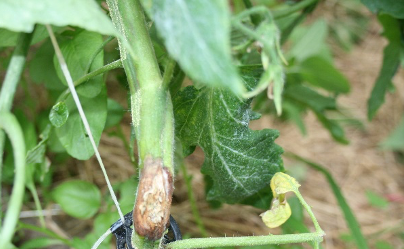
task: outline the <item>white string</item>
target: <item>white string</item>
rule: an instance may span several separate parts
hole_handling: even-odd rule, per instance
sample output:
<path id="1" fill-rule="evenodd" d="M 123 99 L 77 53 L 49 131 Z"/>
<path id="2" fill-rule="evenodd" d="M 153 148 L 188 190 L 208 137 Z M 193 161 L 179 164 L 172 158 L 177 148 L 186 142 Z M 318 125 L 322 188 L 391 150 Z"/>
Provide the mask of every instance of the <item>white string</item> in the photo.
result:
<path id="1" fill-rule="evenodd" d="M 109 190 L 111 196 L 116 206 L 121 220 L 124 224 L 124 217 L 122 212 L 120 208 L 115 194 L 113 190 L 108 177 L 103 163 L 95 142 L 86 117 L 82 108 L 81 104 L 74 86 L 74 84 L 61 51 L 51 28 L 50 25 L 46 25 L 49 34 L 56 53 L 58 59 L 63 73 L 65 77 L 68 84 L 69 89 L 74 100 L 85 128 L 90 140 L 96 156 L 101 168 Z"/>
<path id="2" fill-rule="evenodd" d="M 91 249 L 97 249 L 98 247 L 104 240 L 110 233 L 111 235 L 111 230 L 109 229 L 100 237 L 99 238 L 96 242 L 92 247 Z"/>

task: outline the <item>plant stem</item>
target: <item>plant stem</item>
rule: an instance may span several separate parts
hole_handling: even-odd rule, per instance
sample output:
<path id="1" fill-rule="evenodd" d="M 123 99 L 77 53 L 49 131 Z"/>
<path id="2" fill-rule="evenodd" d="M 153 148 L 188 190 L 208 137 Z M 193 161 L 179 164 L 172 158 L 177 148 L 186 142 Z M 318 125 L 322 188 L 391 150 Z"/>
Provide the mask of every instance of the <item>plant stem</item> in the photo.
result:
<path id="1" fill-rule="evenodd" d="M 33 35 L 33 31 L 32 33 L 22 33 L 19 35 L 16 47 L 12 55 L 2 86 L 0 93 L 0 112 L 5 111 L 10 111 L 14 97 L 15 92 L 23 70 L 25 64 L 26 58 Z M 0 180 L 2 177 L 3 155 L 4 149 L 5 135 L 4 131 L 0 129 Z M 0 218 L 2 211 L 2 203 L 0 198 Z M 0 197 L 1 195 L 1 185 L 0 183 Z M 0 226 L 1 224 L 1 218 L 0 220 Z"/>
<path id="2" fill-rule="evenodd" d="M 135 231 L 132 236 L 132 240 L 136 248 L 155 247 L 161 239 L 169 218 L 169 212 L 173 187 L 174 168 L 173 163 L 174 141 L 174 129 L 173 110 L 170 96 L 168 90 L 163 87 L 160 71 L 148 31 L 143 11 L 139 0 L 107 0 L 114 26 L 120 31 L 121 36 L 118 40 L 124 68 L 129 82 L 131 98 L 131 109 L 132 121 L 136 135 L 138 147 L 140 180 L 137 192 L 136 202 L 133 214 L 134 225 Z M 160 203 L 152 207 L 151 203 Z M 161 219 L 156 219 L 152 217 L 161 217 Z"/>
<path id="3" fill-rule="evenodd" d="M 162 84 L 163 88 L 168 89 L 171 79 L 173 75 L 173 74 L 176 64 L 175 60 L 171 59 L 168 62 L 166 67 L 164 73 L 162 81 Z"/>
<path id="4" fill-rule="evenodd" d="M 86 82 L 92 78 L 96 76 L 104 73 L 117 68 L 122 68 L 122 62 L 121 60 L 117 60 L 113 62 L 95 70 L 83 76 L 77 80 L 73 83 L 75 87 L 76 87 Z M 70 93 L 69 87 L 61 94 L 58 100 L 61 101 L 65 100 L 69 95 Z"/>
<path id="5" fill-rule="evenodd" d="M 315 233 L 290 234 L 282 235 L 252 236 L 236 237 L 229 237 L 207 238 L 201 238 L 181 240 L 170 243 L 166 245 L 166 249 L 177 249 L 200 248 L 218 247 L 243 246 L 254 246 L 276 244 L 302 243 L 305 242 L 314 242 L 316 241 L 321 242 L 323 239 L 322 234 L 315 232 Z"/>
<path id="6" fill-rule="evenodd" d="M 93 55 L 90 60 L 87 66 L 86 65 L 85 73 L 88 73 L 90 69 L 93 62 L 97 56 L 104 48 L 106 44 L 107 44 L 115 38 L 113 36 L 109 36 L 99 47 Z"/>
<path id="7" fill-rule="evenodd" d="M 194 218 L 200 232 L 203 237 L 208 237 L 208 235 L 204 226 L 202 219 L 201 219 L 194 195 L 192 188 L 191 176 L 188 175 L 185 163 L 182 162 L 180 166 L 181 168 L 185 183 L 186 183 L 187 191 L 188 195 L 188 199 L 190 203 L 193 215 Z"/>
<path id="8" fill-rule="evenodd" d="M 299 191 L 295 191 L 297 192 L 294 192 L 304 208 L 305 208 L 309 215 L 313 223 L 317 233 L 324 234 L 324 233 L 319 225 L 319 224 L 312 211 L 311 208 L 304 199 L 302 195 L 301 195 Z"/>
<path id="9" fill-rule="evenodd" d="M 17 223 L 19 214 L 21 209 L 25 186 L 25 162 L 26 152 L 24 140 L 22 130 L 16 118 L 9 112 L 2 111 L 4 112 L 0 112 L 0 128 L 4 130 L 8 136 L 11 142 L 13 150 L 15 169 L 15 175 L 13 183 L 13 189 L 4 220 L 4 223 L 0 231 L 0 248 L 6 248 L 6 245 L 8 245 L 12 238 L 14 231 L 14 229 Z"/>
<path id="10" fill-rule="evenodd" d="M 43 213 L 43 211 L 38 195 L 37 191 L 34 185 L 35 184 L 30 184 L 28 187 L 34 199 L 35 206 L 37 210 L 39 213 L 39 220 L 42 228 L 46 228 L 46 225 Z"/>

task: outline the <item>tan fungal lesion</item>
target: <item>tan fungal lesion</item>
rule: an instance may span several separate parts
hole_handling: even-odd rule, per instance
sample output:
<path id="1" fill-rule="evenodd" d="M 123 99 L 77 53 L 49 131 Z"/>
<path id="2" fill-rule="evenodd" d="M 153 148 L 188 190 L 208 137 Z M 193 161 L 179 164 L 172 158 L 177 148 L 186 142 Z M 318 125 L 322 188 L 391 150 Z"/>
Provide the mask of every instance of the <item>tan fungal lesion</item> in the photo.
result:
<path id="1" fill-rule="evenodd" d="M 151 240 L 157 240 L 162 237 L 169 220 L 170 210 L 173 188 L 173 179 L 169 170 L 163 164 L 162 159 L 157 158 L 146 157 L 139 184 L 136 203 L 133 215 L 135 230 L 139 235 L 146 237 Z"/>

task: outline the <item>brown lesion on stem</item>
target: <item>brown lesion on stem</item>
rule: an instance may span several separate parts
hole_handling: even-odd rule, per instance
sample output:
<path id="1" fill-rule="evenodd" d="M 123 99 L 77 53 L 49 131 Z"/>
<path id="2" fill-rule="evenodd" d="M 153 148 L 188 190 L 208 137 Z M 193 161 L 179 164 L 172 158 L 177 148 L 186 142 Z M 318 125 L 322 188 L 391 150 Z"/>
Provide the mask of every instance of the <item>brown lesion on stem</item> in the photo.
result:
<path id="1" fill-rule="evenodd" d="M 146 157 L 142 171 L 137 194 L 137 199 L 133 213 L 134 227 L 137 234 L 154 241 L 160 239 L 163 235 L 166 229 L 169 220 L 173 189 L 173 178 L 169 169 L 163 165 L 163 162 L 161 158 Z"/>

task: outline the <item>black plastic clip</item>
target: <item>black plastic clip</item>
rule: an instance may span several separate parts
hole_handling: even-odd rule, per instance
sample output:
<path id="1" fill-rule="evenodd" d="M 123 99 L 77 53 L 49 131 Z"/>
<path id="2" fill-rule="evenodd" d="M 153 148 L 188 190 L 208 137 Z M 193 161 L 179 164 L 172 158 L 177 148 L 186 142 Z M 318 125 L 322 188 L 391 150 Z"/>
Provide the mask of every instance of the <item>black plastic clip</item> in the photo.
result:
<path id="1" fill-rule="evenodd" d="M 133 249 L 131 242 L 132 230 L 131 225 L 133 224 L 133 220 L 132 211 L 124 215 L 125 220 L 124 224 L 120 219 L 113 224 L 110 228 L 111 232 L 116 236 L 116 245 L 117 249 Z M 170 224 L 168 230 L 170 234 L 171 231 L 173 235 L 171 238 L 167 233 L 164 237 L 163 243 L 166 244 L 177 240 L 181 240 L 182 236 L 178 225 L 172 216 L 170 214 Z"/>

